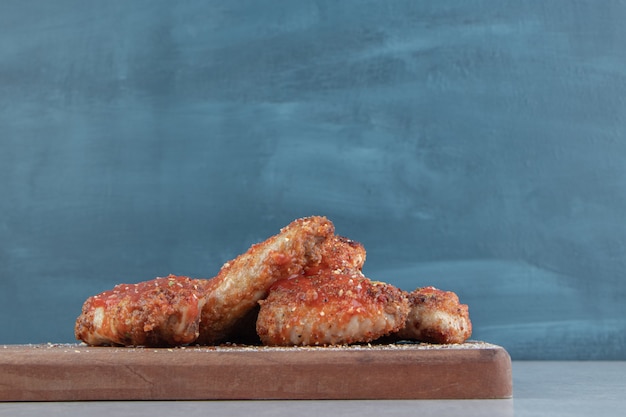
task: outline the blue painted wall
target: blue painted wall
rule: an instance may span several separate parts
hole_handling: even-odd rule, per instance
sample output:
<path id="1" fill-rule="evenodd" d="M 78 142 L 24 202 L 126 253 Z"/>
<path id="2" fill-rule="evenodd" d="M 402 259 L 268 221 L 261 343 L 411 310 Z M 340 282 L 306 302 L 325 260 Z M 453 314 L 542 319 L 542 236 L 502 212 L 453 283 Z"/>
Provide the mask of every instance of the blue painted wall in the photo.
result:
<path id="1" fill-rule="evenodd" d="M 622 1 L 453 1 L 449 2 L 379 1 L 53 1 L 3 0 L 0 11 L 0 343 L 72 342 L 74 321 L 85 298 L 122 282 L 136 282 L 171 273 L 212 277 L 222 264 L 300 215 L 324 214 L 333 220 L 339 233 L 363 242 L 368 251 L 365 274 L 409 290 L 426 284 L 456 291 L 470 307 L 476 338 L 505 346 L 514 359 L 626 359 L 626 4 Z"/>

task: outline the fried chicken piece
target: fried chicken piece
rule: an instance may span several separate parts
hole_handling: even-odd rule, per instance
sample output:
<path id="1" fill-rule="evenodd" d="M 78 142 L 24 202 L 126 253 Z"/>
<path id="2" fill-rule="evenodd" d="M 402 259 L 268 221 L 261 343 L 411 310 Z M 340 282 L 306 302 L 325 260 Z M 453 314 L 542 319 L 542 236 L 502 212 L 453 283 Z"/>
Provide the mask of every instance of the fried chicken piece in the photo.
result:
<path id="1" fill-rule="evenodd" d="M 468 306 L 460 303 L 458 296 L 453 292 L 440 290 L 433 287 L 423 287 L 415 290 L 408 295 L 411 308 L 405 327 L 398 332 L 397 336 L 402 339 L 416 340 L 425 342 L 441 344 L 463 344 L 472 334 L 472 324 L 470 320 Z"/>
<path id="2" fill-rule="evenodd" d="M 306 266 L 314 267 L 321 262 L 322 243 L 334 235 L 334 225 L 326 218 L 319 215 L 295 220 L 277 234 L 260 243 L 253 245 L 247 252 L 224 264 L 217 276 L 208 282 L 203 298 L 204 304 L 201 315 L 200 332 L 197 344 L 214 344 L 237 337 L 239 331 L 246 333 L 246 329 L 237 325 L 243 320 L 257 307 L 257 302 L 266 297 L 270 286 L 277 281 L 301 274 Z"/>
<path id="3" fill-rule="evenodd" d="M 257 320 L 257 331 L 262 342 L 267 345 L 291 346 L 296 345 L 331 345 L 369 342 L 400 329 L 406 321 L 409 309 L 408 301 L 402 291 L 388 284 L 371 281 L 358 271 L 350 273 L 326 270 L 319 271 L 314 275 L 296 277 L 279 281 L 271 287 L 268 297 L 258 302 L 261 306 Z"/>
<path id="4" fill-rule="evenodd" d="M 320 270 L 343 271 L 361 271 L 366 259 L 366 251 L 364 247 L 361 243 L 352 240 L 338 235 L 334 235 L 322 242 L 321 249 L 321 262 L 315 265 L 307 265 L 304 271 L 305 275 L 314 275 Z"/>
<path id="5" fill-rule="evenodd" d="M 155 279 L 135 284 L 117 284 L 113 289 L 88 298 L 83 305 L 81 315 L 76 319 L 75 330 L 75 337 L 90 345 L 158 346 L 173 346 L 189 344 L 195 341 L 199 333 L 199 324 L 202 301 L 198 295 L 202 290 L 203 281 L 181 276 L 169 275 L 168 277 Z"/>

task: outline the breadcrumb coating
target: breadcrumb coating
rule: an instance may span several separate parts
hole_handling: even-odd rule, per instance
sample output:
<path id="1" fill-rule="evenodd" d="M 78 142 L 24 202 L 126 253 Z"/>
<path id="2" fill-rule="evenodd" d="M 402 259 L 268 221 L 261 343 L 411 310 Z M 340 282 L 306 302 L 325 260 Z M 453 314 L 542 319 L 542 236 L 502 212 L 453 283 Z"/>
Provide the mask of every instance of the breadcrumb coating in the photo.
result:
<path id="1" fill-rule="evenodd" d="M 470 320 L 468 306 L 460 303 L 458 296 L 454 292 L 441 290 L 430 286 L 416 289 L 408 295 L 410 306 L 410 312 L 405 327 L 398 332 L 397 336 L 403 339 L 415 340 L 432 343 L 443 344 L 458 344 L 463 343 L 472 335 L 472 324 Z"/>
<path id="2" fill-rule="evenodd" d="M 302 276 L 277 282 L 271 289 L 267 298 L 259 302 L 261 306 L 257 321 L 257 332 L 262 342 L 266 345 L 280 346 L 299 345 L 333 345 L 369 342 L 400 329 L 405 323 L 409 310 L 408 301 L 402 291 L 388 284 L 371 281 L 358 271 L 350 273 L 333 271 L 327 269 L 310 276 Z"/>
<path id="3" fill-rule="evenodd" d="M 169 275 L 168 277 L 155 279 L 134 284 L 117 284 L 113 289 L 88 298 L 83 305 L 81 315 L 77 318 L 75 326 L 75 337 L 91 345 L 158 346 L 173 346 L 189 344 L 195 341 L 199 333 L 200 312 L 202 307 L 202 301 L 198 295 L 202 292 L 203 281 L 181 276 Z"/>

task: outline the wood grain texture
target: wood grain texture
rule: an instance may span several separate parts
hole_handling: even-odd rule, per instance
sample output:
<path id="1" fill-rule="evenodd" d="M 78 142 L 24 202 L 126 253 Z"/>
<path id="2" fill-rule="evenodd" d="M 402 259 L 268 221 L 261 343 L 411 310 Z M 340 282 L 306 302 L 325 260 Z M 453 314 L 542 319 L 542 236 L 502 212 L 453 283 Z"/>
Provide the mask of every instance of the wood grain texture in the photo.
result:
<path id="1" fill-rule="evenodd" d="M 467 399 L 510 398 L 512 394 L 511 356 L 500 346 L 480 342 L 469 342 L 462 345 L 432 345 L 420 344 L 301 348 L 235 347 L 194 347 L 170 349 L 91 347 L 80 345 L 6 345 L 0 348 L 0 401 L 149 400 L 273 399 Z"/>

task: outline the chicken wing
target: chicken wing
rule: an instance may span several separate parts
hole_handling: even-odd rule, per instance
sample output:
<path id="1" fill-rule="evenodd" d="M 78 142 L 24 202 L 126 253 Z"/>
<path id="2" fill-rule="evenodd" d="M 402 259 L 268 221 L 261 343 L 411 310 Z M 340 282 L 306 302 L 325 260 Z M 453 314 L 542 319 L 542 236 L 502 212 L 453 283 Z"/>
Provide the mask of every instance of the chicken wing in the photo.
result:
<path id="1" fill-rule="evenodd" d="M 361 271 L 366 259 L 366 251 L 363 245 L 360 243 L 342 236 L 334 235 L 324 241 L 321 246 L 321 261 L 316 264 L 306 266 L 304 272 L 307 275 L 315 275 L 319 270 L 342 271 Z"/>
<path id="2" fill-rule="evenodd" d="M 110 290 L 86 299 L 75 325 L 75 336 L 89 345 L 175 346 L 193 343 L 214 344 L 227 341 L 253 340 L 269 345 L 331 345 L 369 342 L 385 336 L 436 343 L 462 343 L 472 334 L 467 305 L 460 304 L 456 294 L 429 287 L 418 289 L 409 294 L 389 284 L 369 280 L 361 271 L 366 258 L 365 248 L 360 243 L 335 235 L 333 224 L 325 217 L 313 216 L 295 220 L 275 235 L 250 247 L 248 251 L 223 265 L 215 278 L 204 280 L 172 275 L 136 284 L 120 284 Z"/>
<path id="3" fill-rule="evenodd" d="M 408 295 L 410 306 L 410 312 L 405 327 L 398 332 L 397 336 L 402 339 L 407 339 L 440 344 L 457 344 L 464 343 L 472 334 L 472 324 L 470 320 L 468 306 L 460 303 L 458 296 L 453 292 L 440 290 L 433 287 L 423 287 L 415 290 Z"/>
<path id="4" fill-rule="evenodd" d="M 334 225 L 326 218 L 319 215 L 295 220 L 275 235 L 260 243 L 253 245 L 248 251 L 223 265 L 217 276 L 209 281 L 202 298 L 204 303 L 201 314 L 200 333 L 197 344 L 215 344 L 236 336 L 235 332 L 246 331 L 239 323 L 247 317 L 257 306 L 257 302 L 266 296 L 271 285 L 277 281 L 301 274 L 306 267 L 314 267 L 322 261 L 322 242 L 334 235 Z"/>
<path id="5" fill-rule="evenodd" d="M 402 291 L 388 284 L 370 281 L 358 271 L 347 273 L 326 269 L 318 271 L 313 275 L 302 275 L 298 277 L 279 281 L 271 287 L 268 297 L 258 302 L 261 306 L 257 320 L 257 332 L 262 342 L 267 345 L 332 345 L 369 342 L 400 329 L 405 323 L 409 309 L 408 301 Z"/>
<path id="6" fill-rule="evenodd" d="M 202 281 L 180 276 L 169 275 L 168 277 L 132 284 L 119 284 L 111 290 L 88 298 L 83 305 L 81 314 L 75 322 L 75 337 L 91 345 L 158 346 L 172 346 L 189 344 L 196 340 L 199 332 L 200 311 L 203 303 L 198 295 L 202 290 Z"/>

